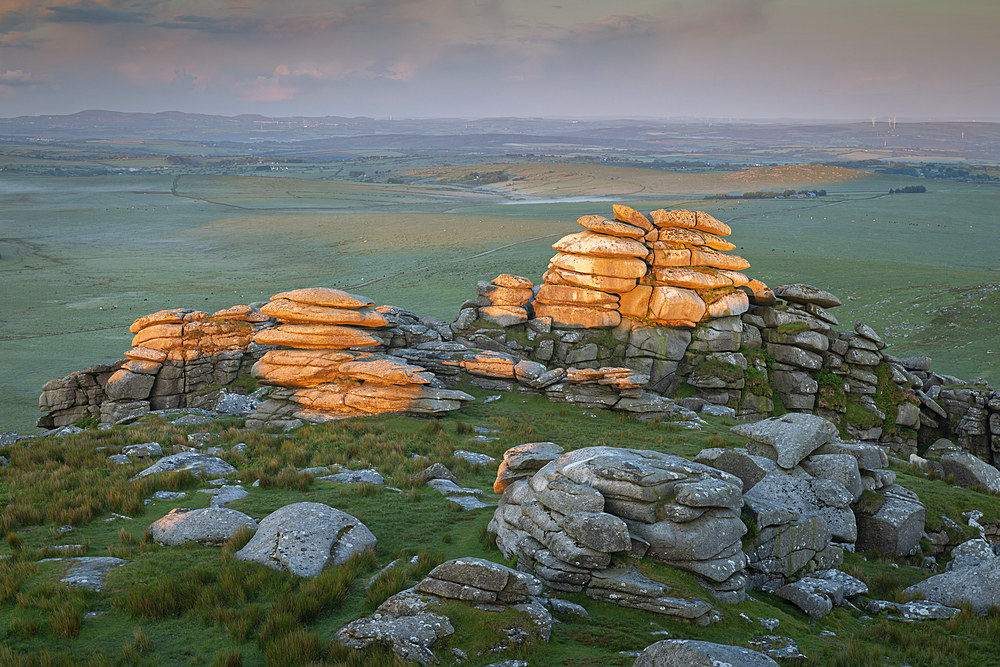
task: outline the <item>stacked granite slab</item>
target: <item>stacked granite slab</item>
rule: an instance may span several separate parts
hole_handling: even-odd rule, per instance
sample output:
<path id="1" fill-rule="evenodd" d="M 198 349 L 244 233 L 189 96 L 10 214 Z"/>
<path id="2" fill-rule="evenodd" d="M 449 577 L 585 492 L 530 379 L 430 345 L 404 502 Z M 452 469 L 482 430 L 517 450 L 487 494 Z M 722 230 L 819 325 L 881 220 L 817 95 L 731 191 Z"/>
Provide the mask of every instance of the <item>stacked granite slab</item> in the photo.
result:
<path id="1" fill-rule="evenodd" d="M 257 333 L 255 339 L 259 344 L 292 348 L 269 350 L 253 367 L 252 374 L 264 384 L 280 387 L 251 417 L 251 421 L 276 421 L 284 419 L 302 419 L 313 421 L 387 412 L 431 414 L 457 409 L 474 399 L 463 392 L 433 387 L 434 377 L 422 367 L 409 364 L 399 358 L 366 350 L 384 350 L 384 339 L 372 332 L 388 327 L 388 322 L 369 299 L 331 288 L 311 288 L 279 293 L 260 310 L 280 323 Z"/>
<path id="2" fill-rule="evenodd" d="M 649 217 L 627 206 L 613 205 L 614 221 L 598 215 L 583 216 L 576 221 L 586 230 L 562 238 L 552 246 L 559 253 L 551 259 L 535 300 L 536 315 L 551 317 L 554 325 L 567 328 L 608 328 L 617 326 L 625 320 L 628 326 L 648 324 L 689 327 L 708 319 L 742 314 L 749 304 L 748 293 L 766 290 L 762 283 L 751 286 L 751 280 L 739 271 L 749 267 L 749 262 L 738 256 L 724 254 L 736 247 L 721 237 L 731 234 L 729 226 L 704 212 L 656 210 Z"/>
<path id="3" fill-rule="evenodd" d="M 533 283 L 525 277 L 503 274 L 491 281 L 480 281 L 477 285 L 477 298 L 478 318 L 505 327 L 526 323 L 530 317 L 529 304 L 533 296 Z"/>
<path id="4" fill-rule="evenodd" d="M 130 326 L 133 347 L 125 353 L 125 359 L 110 365 L 98 365 L 44 384 L 38 407 L 48 413 L 39 420 L 38 425 L 49 428 L 70 424 L 83 417 L 97 417 L 107 423 L 161 409 L 188 407 L 191 399 L 209 385 L 226 385 L 246 371 L 263 353 L 264 349 L 253 343 L 253 335 L 258 328 L 266 326 L 272 321 L 255 306 L 240 305 L 213 313 L 187 309 L 162 310 L 139 318 Z"/>
<path id="5" fill-rule="evenodd" d="M 481 618 L 485 626 L 495 627 L 500 644 L 489 648 L 494 652 L 509 650 L 533 636 L 548 642 L 554 619 L 538 597 L 542 591 L 542 584 L 536 577 L 481 558 L 459 558 L 438 565 L 416 585 L 390 597 L 378 607 L 372 615 L 349 623 L 336 633 L 335 640 L 350 648 L 363 649 L 374 643 L 387 645 L 402 659 L 432 666 L 441 662 L 431 649 L 437 640 L 455 633 L 455 628 L 443 605 L 446 601 L 463 603 L 468 606 L 467 614 L 474 614 Z M 531 629 L 530 634 L 523 631 L 523 626 Z"/>
<path id="6" fill-rule="evenodd" d="M 738 602 L 745 597 L 744 555 L 739 541 L 746 529 L 738 514 L 742 499 L 740 480 L 730 474 L 666 453 L 608 447 L 589 447 L 562 454 L 551 442 L 516 447 L 505 454 L 494 489 L 504 494 L 489 526 L 506 558 L 516 557 L 521 566 L 537 575 L 547 585 L 558 590 L 585 591 L 588 596 L 654 612 L 709 623 L 713 612 L 703 600 L 678 598 L 670 592 L 670 586 L 642 574 L 642 559 L 649 559 L 694 573 L 703 586 L 724 602 Z M 612 558 L 625 558 L 626 567 L 612 567 Z"/>

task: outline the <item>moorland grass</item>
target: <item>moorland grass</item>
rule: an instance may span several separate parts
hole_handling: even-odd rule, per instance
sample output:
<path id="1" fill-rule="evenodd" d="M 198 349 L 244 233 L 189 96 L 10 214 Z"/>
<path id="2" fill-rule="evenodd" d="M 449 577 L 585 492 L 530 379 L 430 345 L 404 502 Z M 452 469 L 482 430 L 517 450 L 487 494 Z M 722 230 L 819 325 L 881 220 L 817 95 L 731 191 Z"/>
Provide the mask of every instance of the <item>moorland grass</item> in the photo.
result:
<path id="1" fill-rule="evenodd" d="M 399 660 L 381 646 L 360 653 L 330 641 L 339 627 L 365 614 L 448 558 L 475 555 L 506 564 L 487 529 L 491 511 L 465 512 L 430 489 L 411 485 L 410 478 L 434 460 L 450 466 L 464 486 L 476 486 L 490 499 L 495 467 L 473 465 L 452 455 L 457 448 L 470 449 L 499 458 L 509 446 L 550 439 L 568 449 L 603 444 L 656 450 L 692 457 L 703 448 L 742 446 L 745 442 L 728 431 L 732 422 L 710 418 L 702 431 L 690 431 L 673 424 L 644 424 L 617 414 L 512 394 L 438 419 L 381 416 L 300 428 L 288 436 L 241 430 L 236 425 L 212 426 L 212 442 L 224 447 L 245 441 L 247 452 L 230 458 L 239 468 L 229 481 L 262 482 L 250 495 L 229 505 L 258 519 L 289 503 L 307 500 L 326 503 L 360 518 L 380 539 L 377 549 L 307 581 L 232 557 L 251 535 L 243 530 L 222 546 L 161 547 L 150 539 L 144 528 L 176 506 L 205 507 L 210 496 L 196 492 L 202 484 L 190 475 L 163 475 L 152 481 L 128 482 L 140 465 L 110 468 L 104 459 L 116 446 L 139 441 L 184 442 L 191 427 L 176 427 L 154 420 L 142 425 L 21 444 L 7 451 L 12 464 L 0 471 L 0 480 L 12 490 L 50 483 L 52 497 L 75 498 L 74 480 L 92 484 L 85 497 L 95 504 L 92 517 L 66 534 L 40 498 L 20 505 L 37 508 L 39 515 L 10 529 L 0 562 L 0 631 L 6 638 L 0 654 L 2 664 L 278 664 L 396 665 Z M 811 664 L 970 664 L 993 665 L 997 613 L 983 618 L 964 612 L 960 620 L 913 626 L 879 618 L 863 622 L 860 613 L 839 608 L 819 622 L 809 619 L 787 602 L 758 591 L 741 605 L 716 605 L 725 620 L 705 628 L 567 593 L 559 596 L 587 607 L 590 618 L 560 615 L 548 643 L 532 640 L 498 653 L 474 654 L 506 641 L 497 632 L 500 616 L 486 619 L 455 603 L 456 635 L 439 641 L 434 650 L 448 665 L 453 647 L 467 652 L 472 667 L 518 656 L 538 665 L 630 665 L 633 659 L 620 651 L 637 651 L 666 635 L 743 645 L 766 632 L 755 618 L 779 618 L 779 634 L 794 637 Z M 898 482 L 916 491 L 927 505 L 929 518 L 944 515 L 960 523 L 962 510 L 978 508 L 989 518 L 1000 518 L 1000 498 L 897 469 Z M 60 562 L 35 563 L 53 544 L 84 543 L 83 555 L 120 555 L 131 562 L 108 572 L 104 592 L 69 590 L 57 582 L 66 567 Z M 844 569 L 868 583 L 874 597 L 901 601 L 900 590 L 930 574 L 909 560 L 847 553 Z M 344 485 L 310 478 L 297 469 L 312 466 L 376 467 L 399 492 L 372 485 Z M 186 491 L 185 499 L 141 504 L 132 520 L 102 521 L 131 494 L 130 483 L 141 489 L 141 500 L 160 487 Z M 679 596 L 707 596 L 691 575 L 648 562 L 634 562 L 644 571 L 670 584 Z M 474 441 L 474 426 L 485 427 L 496 440 Z M 396 558 L 398 563 L 368 585 L 369 579 Z M 89 465 L 101 470 L 100 476 L 83 474 Z M 487 392 L 464 387 L 481 399 Z"/>

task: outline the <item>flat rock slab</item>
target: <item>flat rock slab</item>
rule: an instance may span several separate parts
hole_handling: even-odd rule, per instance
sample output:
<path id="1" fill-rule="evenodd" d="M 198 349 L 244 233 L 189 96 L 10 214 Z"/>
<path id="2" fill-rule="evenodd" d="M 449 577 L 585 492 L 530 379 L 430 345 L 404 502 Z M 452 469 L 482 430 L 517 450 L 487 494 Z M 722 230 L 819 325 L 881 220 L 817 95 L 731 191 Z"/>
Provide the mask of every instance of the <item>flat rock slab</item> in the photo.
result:
<path id="1" fill-rule="evenodd" d="M 488 455 L 464 450 L 456 450 L 453 454 L 455 457 L 463 459 L 474 465 L 490 465 L 498 463 L 495 458 Z"/>
<path id="2" fill-rule="evenodd" d="M 956 485 L 963 487 L 978 486 L 983 487 L 994 493 L 1000 493 L 1000 470 L 967 452 L 951 451 L 942 455 L 940 460 L 946 475 L 954 475 Z"/>
<path id="3" fill-rule="evenodd" d="M 366 470 L 347 471 L 319 477 L 316 479 L 340 483 L 355 484 L 368 483 L 381 486 L 385 484 L 385 480 L 381 474 L 375 469 L 364 469 Z"/>
<path id="4" fill-rule="evenodd" d="M 199 492 L 207 493 L 213 496 L 210 502 L 210 507 L 223 507 L 229 503 L 244 498 L 250 494 L 240 485 L 224 485 L 216 489 L 199 489 Z"/>
<path id="5" fill-rule="evenodd" d="M 777 461 L 778 465 L 786 469 L 791 469 L 822 445 L 838 440 L 838 431 L 835 424 L 819 416 L 802 413 L 790 413 L 779 417 L 775 417 L 756 422 L 734 426 L 731 431 L 739 435 L 749 438 L 752 443 L 747 448 L 750 454 L 762 455 Z"/>
<path id="6" fill-rule="evenodd" d="M 469 511 L 486 507 L 491 507 L 495 506 L 494 504 L 486 503 L 472 496 L 464 495 L 458 495 L 454 496 L 446 496 L 447 500 L 456 504 Z"/>
<path id="7" fill-rule="evenodd" d="M 285 570 L 299 577 L 316 577 L 328 565 L 341 565 L 354 554 L 375 548 L 378 540 L 360 520 L 344 512 L 320 503 L 301 502 L 282 507 L 261 520 L 256 533 L 246 546 L 235 554 L 235 559 L 260 563 L 277 570 Z"/>
<path id="8" fill-rule="evenodd" d="M 69 571 L 59 580 L 69 586 L 98 591 L 102 590 L 105 574 L 110 569 L 124 565 L 130 561 L 112 557 L 74 557 L 72 558 L 50 558 L 44 559 L 39 562 L 62 561 L 69 564 Z"/>
<path id="9" fill-rule="evenodd" d="M 190 510 L 186 508 L 176 508 L 160 519 L 149 526 L 150 535 L 159 543 L 168 546 L 174 546 L 190 542 L 215 545 L 222 544 L 243 527 L 257 530 L 257 522 L 247 515 L 231 509 L 220 507 L 211 507 L 200 509 Z"/>
<path id="10" fill-rule="evenodd" d="M 905 620 L 945 620 L 955 617 L 960 613 L 960 609 L 931 601 L 919 600 L 906 603 L 898 603 L 881 600 L 871 600 L 867 608 L 869 613 L 875 615 L 888 611 L 897 614 Z"/>
<path id="11" fill-rule="evenodd" d="M 236 472 L 236 468 L 218 457 L 196 452 L 180 452 L 163 458 L 137 474 L 132 480 L 163 472 L 174 472 L 184 470 L 190 470 L 195 476 L 204 477 L 224 477 Z"/>
<path id="12" fill-rule="evenodd" d="M 162 490 L 153 493 L 151 498 L 155 500 L 176 500 L 184 498 L 187 494 L 184 492 L 175 492 Z"/>
<path id="13" fill-rule="evenodd" d="M 635 661 L 633 667 L 720 667 L 724 665 L 747 667 L 777 667 L 778 663 L 766 655 L 746 648 L 693 640 L 675 639 L 667 639 L 648 646 Z"/>
<path id="14" fill-rule="evenodd" d="M 445 479 L 431 479 L 425 484 L 445 496 L 461 494 L 472 495 L 481 494 L 483 490 L 472 488 L 461 487 L 452 481 Z"/>
<path id="15" fill-rule="evenodd" d="M 748 640 L 748 644 L 764 653 L 771 658 L 780 659 L 793 659 L 795 660 L 807 658 L 799 650 L 795 641 L 789 637 L 770 635 L 763 635 Z"/>

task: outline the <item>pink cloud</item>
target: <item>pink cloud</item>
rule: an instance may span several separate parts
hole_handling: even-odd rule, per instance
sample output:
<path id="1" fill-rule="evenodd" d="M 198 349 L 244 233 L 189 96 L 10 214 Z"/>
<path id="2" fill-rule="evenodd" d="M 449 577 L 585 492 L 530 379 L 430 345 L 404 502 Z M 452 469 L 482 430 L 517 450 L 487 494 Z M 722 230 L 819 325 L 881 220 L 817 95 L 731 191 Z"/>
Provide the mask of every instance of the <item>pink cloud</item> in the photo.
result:
<path id="1" fill-rule="evenodd" d="M 245 100 L 255 102 L 280 102 L 292 100 L 304 91 L 300 87 L 282 82 L 280 76 L 265 77 L 259 76 L 252 81 L 234 86 L 234 91 L 236 95 Z"/>
<path id="2" fill-rule="evenodd" d="M 29 85 L 37 82 L 31 74 L 19 69 L 14 70 L 7 70 L 0 74 L 0 84 L 8 86 Z"/>

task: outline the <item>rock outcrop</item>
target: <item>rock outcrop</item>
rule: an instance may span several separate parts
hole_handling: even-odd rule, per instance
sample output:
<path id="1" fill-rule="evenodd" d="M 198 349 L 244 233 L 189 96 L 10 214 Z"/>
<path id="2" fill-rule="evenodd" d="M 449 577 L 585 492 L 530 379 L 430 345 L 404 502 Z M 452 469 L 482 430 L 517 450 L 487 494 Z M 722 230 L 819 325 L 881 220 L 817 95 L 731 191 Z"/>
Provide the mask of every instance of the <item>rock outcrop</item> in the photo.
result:
<path id="1" fill-rule="evenodd" d="M 490 526 L 505 557 L 512 557 L 553 589 L 586 592 L 587 596 L 700 622 L 710 622 L 713 612 L 710 605 L 701 600 L 679 598 L 671 593 L 670 585 L 647 578 L 636 566 L 611 567 L 613 555 L 650 559 L 694 573 L 704 587 L 726 602 L 743 600 L 745 559 L 739 539 L 747 531 L 739 516 L 743 484 L 734 476 L 675 456 L 656 452 L 593 446 L 558 455 L 549 442 L 533 446 L 522 446 L 507 454 L 495 488 L 505 488 Z M 527 478 L 521 476 L 548 455 L 556 456 Z"/>
<path id="2" fill-rule="evenodd" d="M 646 324 L 691 327 L 707 319 L 737 315 L 746 311 L 749 304 L 747 292 L 739 289 L 748 285 L 751 279 L 738 271 L 749 267 L 749 262 L 737 256 L 724 254 L 736 247 L 721 237 L 731 234 L 731 228 L 705 212 L 655 210 L 649 218 L 628 206 L 614 205 L 614 221 L 595 215 L 582 216 L 577 222 L 586 230 L 564 237 L 552 246 L 559 253 L 551 259 L 535 300 L 535 313 L 540 317 L 550 317 L 556 326 L 568 328 L 605 328 L 618 326 L 624 321 L 641 326 Z"/>
<path id="3" fill-rule="evenodd" d="M 451 324 L 325 287 L 276 294 L 268 303 L 235 306 L 212 314 L 176 308 L 141 317 L 133 324 L 134 347 L 116 364 L 95 366 L 45 384 L 39 403 L 43 428 L 61 427 L 91 416 L 108 423 L 134 418 L 151 410 L 187 407 L 231 411 L 217 401 L 222 388 L 256 364 L 259 376 L 272 385 L 271 399 L 256 407 L 247 424 L 291 427 L 312 420 L 388 411 L 432 413 L 458 408 L 470 398 L 449 388 L 463 379 L 492 391 L 531 391 L 585 407 L 621 410 L 645 419 L 692 418 L 663 396 L 683 386 L 684 407 L 752 419 L 783 411 L 817 414 L 836 424 L 841 437 L 878 443 L 907 460 L 943 437 L 987 463 L 996 464 L 1000 451 L 1000 395 L 983 381 L 970 382 L 932 371 L 927 357 L 894 358 L 877 332 L 860 321 L 844 332 L 832 311 L 842 300 L 825 290 L 799 283 L 770 288 L 743 273 L 747 261 L 730 254 L 729 227 L 703 211 L 660 210 L 647 214 L 615 204 L 612 219 L 590 214 L 577 220 L 583 231 L 562 238 L 540 284 L 509 273 L 481 283 Z"/>
<path id="4" fill-rule="evenodd" d="M 474 399 L 463 392 L 433 387 L 435 377 L 425 369 L 393 356 L 362 351 L 366 349 L 385 349 L 384 339 L 374 333 L 390 324 L 370 300 L 335 289 L 310 288 L 276 294 L 260 311 L 278 320 L 279 325 L 257 332 L 255 339 L 258 343 L 293 348 L 268 351 L 253 367 L 252 374 L 263 383 L 281 387 L 251 416 L 251 420 L 267 421 L 278 415 L 288 419 L 305 419 L 310 421 L 387 412 L 433 414 L 457 409 Z"/>
<path id="5" fill-rule="evenodd" d="M 105 422 L 113 422 L 153 410 L 183 407 L 204 407 L 202 390 L 213 385 L 225 385 L 247 372 L 264 350 L 252 341 L 255 330 L 266 325 L 271 319 L 259 311 L 256 306 L 235 306 L 212 314 L 188 309 L 163 310 L 137 319 L 129 329 L 134 335 L 131 348 L 122 360 L 109 365 L 97 365 L 44 384 L 38 407 L 47 414 L 39 420 L 39 426 L 50 428 L 71 424 L 82 418 L 93 417 Z"/>

